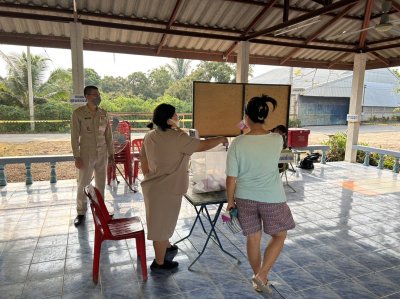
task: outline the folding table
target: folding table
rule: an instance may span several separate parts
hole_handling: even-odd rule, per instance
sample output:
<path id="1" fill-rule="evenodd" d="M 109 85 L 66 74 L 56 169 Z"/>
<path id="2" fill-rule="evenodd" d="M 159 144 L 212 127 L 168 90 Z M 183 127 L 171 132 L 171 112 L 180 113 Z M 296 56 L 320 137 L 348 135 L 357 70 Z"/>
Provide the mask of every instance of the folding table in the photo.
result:
<path id="1" fill-rule="evenodd" d="M 221 243 L 216 230 L 215 231 L 215 226 L 218 220 L 221 211 L 223 206 L 227 201 L 226 195 L 226 191 L 211 192 L 203 193 L 193 193 L 190 185 L 188 192 L 184 196 L 188 201 L 195 209 L 196 213 L 196 217 L 189 233 L 187 236 L 174 243 L 177 244 L 182 241 L 190 237 L 198 220 L 201 225 L 204 232 L 207 236 L 205 243 L 201 251 L 194 261 L 188 267 L 189 271 L 192 266 L 200 257 L 204 252 L 208 244 L 211 237 L 213 236 L 214 240 L 219 247 L 222 251 L 236 260 L 240 263 L 238 259 L 224 249 Z M 207 206 L 211 205 L 218 205 L 217 210 L 213 218 L 211 218 L 210 214 L 207 207 Z M 207 232 L 201 219 L 201 214 L 205 214 L 206 218 L 209 222 L 210 226 L 210 230 Z"/>

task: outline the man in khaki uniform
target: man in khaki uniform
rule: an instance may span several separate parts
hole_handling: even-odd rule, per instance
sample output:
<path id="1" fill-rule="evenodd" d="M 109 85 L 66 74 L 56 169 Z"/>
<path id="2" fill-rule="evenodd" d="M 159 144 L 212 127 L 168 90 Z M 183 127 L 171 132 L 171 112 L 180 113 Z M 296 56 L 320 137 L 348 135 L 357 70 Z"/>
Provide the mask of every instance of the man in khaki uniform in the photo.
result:
<path id="1" fill-rule="evenodd" d="M 84 191 L 84 187 L 90 183 L 93 173 L 95 178 L 95 185 L 98 189 L 104 198 L 107 162 L 113 162 L 114 152 L 112 134 L 108 117 L 106 111 L 98 107 L 101 101 L 100 93 L 96 86 L 86 86 L 84 90 L 84 95 L 87 101 L 86 105 L 78 108 L 73 111 L 71 123 L 71 143 L 76 166 L 79 170 L 78 186 L 77 193 L 77 216 L 74 221 L 75 226 L 79 225 L 84 221 L 87 208 L 87 200 Z"/>

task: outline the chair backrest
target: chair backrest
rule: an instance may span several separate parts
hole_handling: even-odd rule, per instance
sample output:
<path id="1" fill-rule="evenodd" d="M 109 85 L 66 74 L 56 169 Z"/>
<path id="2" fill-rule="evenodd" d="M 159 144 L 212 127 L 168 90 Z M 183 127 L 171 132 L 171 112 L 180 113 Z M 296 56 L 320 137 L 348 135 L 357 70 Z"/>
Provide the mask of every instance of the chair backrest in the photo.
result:
<path id="1" fill-rule="evenodd" d="M 117 129 L 120 134 L 124 134 L 127 140 L 131 141 L 131 126 L 129 122 L 127 121 L 120 121 L 118 124 L 118 125 Z"/>
<path id="2" fill-rule="evenodd" d="M 143 143 L 143 139 L 133 139 L 132 142 L 132 152 L 134 153 L 138 153 L 139 158 L 141 155 L 141 151 Z"/>
<path id="3" fill-rule="evenodd" d="M 105 222 L 109 223 L 111 219 L 110 213 L 109 215 L 106 204 L 104 202 L 103 196 L 101 196 L 101 194 L 99 190 L 95 187 L 91 185 L 87 185 L 85 188 L 85 192 L 86 196 L 90 199 L 90 203 L 94 203 Z"/>

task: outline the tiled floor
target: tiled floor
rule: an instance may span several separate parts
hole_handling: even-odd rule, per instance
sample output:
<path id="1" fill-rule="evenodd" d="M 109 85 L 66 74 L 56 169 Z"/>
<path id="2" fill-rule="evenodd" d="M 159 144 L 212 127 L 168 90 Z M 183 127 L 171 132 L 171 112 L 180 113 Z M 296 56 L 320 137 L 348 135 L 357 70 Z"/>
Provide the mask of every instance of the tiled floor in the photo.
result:
<path id="1" fill-rule="evenodd" d="M 48 182 L 35 182 L 30 188 L 21 183 L 13 184 L 1 188 L 0 223 L 0 298 L 227 298 L 262 298 L 263 294 L 255 293 L 249 281 L 252 273 L 246 259 L 244 236 L 231 234 L 219 220 L 218 232 L 225 248 L 241 260 L 241 265 L 222 253 L 212 242 L 203 255 L 189 272 L 186 268 L 196 256 L 195 248 L 200 248 L 204 240 L 204 233 L 197 227 L 192 238 L 181 243 L 176 260 L 180 262 L 179 272 L 163 275 L 150 275 L 146 283 L 142 282 L 134 247 L 134 241 L 105 242 L 102 250 L 100 280 L 98 285 L 93 284 L 91 278 L 93 243 L 93 222 L 89 211 L 85 226 L 76 229 L 72 222 L 75 215 L 75 181 L 69 180 L 52 185 Z M 400 182 L 399 175 L 360 165 L 338 162 L 325 165 L 316 164 L 314 171 L 299 170 L 297 174 L 289 174 L 289 183 L 298 192 L 294 193 L 287 187 L 288 200 L 298 226 L 290 232 L 282 254 L 274 267 L 270 279 L 274 281 L 273 298 L 400 298 Z M 107 191 L 106 199 L 114 201 L 115 217 L 139 215 L 144 219 L 144 208 L 142 194 L 133 193 L 122 184 Z M 192 207 L 184 200 L 174 240 L 178 239 L 187 234 L 193 221 L 195 213 Z M 150 241 L 147 250 L 149 265 L 154 257 Z"/>

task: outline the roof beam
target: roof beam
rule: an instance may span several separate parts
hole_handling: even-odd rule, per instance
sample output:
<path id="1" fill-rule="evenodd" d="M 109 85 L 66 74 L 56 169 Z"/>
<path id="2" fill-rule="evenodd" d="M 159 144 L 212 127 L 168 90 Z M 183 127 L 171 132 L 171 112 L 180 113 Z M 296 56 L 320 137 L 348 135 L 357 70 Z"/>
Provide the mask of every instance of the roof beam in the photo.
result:
<path id="1" fill-rule="evenodd" d="M 356 4 L 357 3 L 352 3 L 354 4 L 351 4 L 345 8 L 337 15 L 319 28 L 316 32 L 309 37 L 307 39 L 304 43 L 306 45 L 313 41 L 314 40 L 322 33 L 327 29 L 329 28 L 335 23 L 345 16 Z M 292 51 L 285 57 L 280 61 L 280 64 L 283 64 L 287 62 L 290 58 L 301 50 L 301 48 L 297 48 L 299 49 L 295 49 Z"/>
<path id="2" fill-rule="evenodd" d="M 245 37 L 246 40 L 251 40 L 255 38 L 275 31 L 281 29 L 303 22 L 314 17 L 322 15 L 326 13 L 357 2 L 360 0 L 341 0 L 335 3 L 313 11 L 309 13 L 302 15 L 287 22 L 279 24 L 251 34 Z"/>
<path id="3" fill-rule="evenodd" d="M 288 21 L 289 19 L 289 11 L 290 5 L 289 0 L 284 0 L 283 17 L 283 18 L 282 22 L 284 23 Z"/>
<path id="4" fill-rule="evenodd" d="M 312 1 L 322 5 L 325 6 L 332 4 L 332 0 L 310 0 Z"/>
<path id="5" fill-rule="evenodd" d="M 226 1 L 242 3 L 252 5 L 264 6 L 264 3 L 260 1 L 250 0 L 224 0 Z M 296 6 L 289 6 L 289 8 L 291 11 L 295 11 L 299 12 L 308 13 L 315 11 L 313 10 L 307 9 Z M 343 18 L 361 21 L 363 19 L 357 16 L 346 16 Z M 283 9 L 284 9 L 284 5 L 278 3 L 274 5 L 274 8 Z M 326 13 L 326 15 L 334 17 L 337 15 L 334 13 Z"/>
<path id="6" fill-rule="evenodd" d="M 177 13 L 179 9 L 182 2 L 182 0 L 177 0 L 175 6 L 171 15 L 168 23 L 166 27 L 166 29 L 170 29 L 172 24 L 175 22 Z M 159 45 L 157 49 L 156 53 L 158 56 L 160 52 L 166 38 L 167 34 L 164 33 L 161 38 Z"/>
<path id="7" fill-rule="evenodd" d="M 4 33 L 0 32 L 0 43 L 20 45 L 22 44 L 26 45 L 42 47 L 49 47 L 65 49 L 69 49 L 70 42 L 68 37 L 55 37 L 39 35 Z M 92 40 L 84 40 L 84 50 L 88 50 L 109 52 L 142 55 L 153 56 L 156 50 L 156 46 L 140 45 Z M 200 50 L 195 52 L 191 49 L 181 49 L 164 47 L 160 55 L 161 57 L 178 58 L 217 61 L 223 62 L 221 52 Z M 328 68 L 330 62 L 326 61 L 319 61 L 300 59 L 291 60 L 291 66 L 301 67 Z M 250 64 L 279 65 L 279 59 L 272 57 L 263 57 L 254 55 L 250 55 Z M 338 61 L 334 63 L 335 69 L 352 70 L 352 62 L 342 62 Z M 369 63 L 370 68 L 374 68 L 387 67 L 376 59 L 373 63 Z M 236 62 L 236 55 L 232 54 L 227 61 L 232 63 Z M 400 65 L 400 59 L 391 61 L 390 66 Z M 343 55 L 352 55 L 352 53 L 346 53 Z"/>
<path id="8" fill-rule="evenodd" d="M 364 30 L 364 29 L 368 28 L 370 22 L 373 4 L 374 4 L 375 0 L 368 0 L 368 1 L 365 7 L 364 18 L 363 24 L 361 29 L 365 31 L 363 31 L 360 33 L 359 42 L 359 48 L 361 49 L 365 48 L 367 33 L 368 35 L 368 30 Z"/>
<path id="9" fill-rule="evenodd" d="M 339 64 L 341 61 L 343 59 L 349 56 L 350 55 L 352 54 L 348 53 L 342 53 L 344 54 L 340 54 L 335 60 L 335 61 L 328 64 L 328 69 L 330 69 L 335 65 Z"/>
<path id="10" fill-rule="evenodd" d="M 400 4 L 398 2 L 394 1 L 392 1 L 392 7 L 393 7 L 398 11 L 396 12 L 400 12 Z"/>
<path id="11" fill-rule="evenodd" d="M 251 30 L 252 30 L 259 21 L 270 9 L 274 4 L 277 1 L 275 0 L 271 0 L 266 4 L 265 4 L 263 8 L 257 15 L 249 24 L 241 35 L 241 37 L 243 37 Z M 236 47 L 238 43 L 239 42 L 235 42 L 229 47 L 227 51 L 224 52 L 224 58 L 226 59 L 233 51 Z"/>
<path id="12" fill-rule="evenodd" d="M 385 64 L 387 66 L 391 65 L 390 64 L 390 61 L 387 59 L 383 57 L 383 56 L 376 52 L 371 52 L 367 54 L 372 54 L 374 56 L 379 60 Z"/>
<path id="13" fill-rule="evenodd" d="M 398 48 L 400 47 L 400 43 L 395 43 L 397 44 L 393 44 L 382 46 L 378 46 L 374 48 L 366 48 L 365 51 L 366 53 L 371 52 L 375 52 L 377 51 L 390 49 L 394 48 Z"/>
<path id="14" fill-rule="evenodd" d="M 367 42 L 368 47 L 369 46 L 378 44 L 382 44 L 384 43 L 396 41 L 400 40 L 400 36 L 396 36 L 398 37 L 393 37 L 385 39 L 373 41 L 371 42 Z"/>

